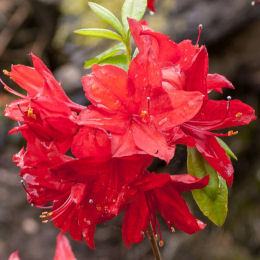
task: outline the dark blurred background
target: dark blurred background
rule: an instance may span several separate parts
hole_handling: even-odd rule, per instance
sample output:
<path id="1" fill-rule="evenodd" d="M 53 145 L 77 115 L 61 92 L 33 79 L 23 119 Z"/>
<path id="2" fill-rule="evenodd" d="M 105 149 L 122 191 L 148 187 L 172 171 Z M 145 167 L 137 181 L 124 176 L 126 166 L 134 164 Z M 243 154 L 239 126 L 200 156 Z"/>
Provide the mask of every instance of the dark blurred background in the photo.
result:
<path id="1" fill-rule="evenodd" d="M 73 35 L 73 30 L 85 27 L 101 27 L 106 26 L 88 9 L 86 0 L 0 0 L 0 68 L 9 70 L 12 63 L 31 65 L 28 53 L 32 51 L 46 62 L 72 99 L 78 103 L 86 104 L 80 81 L 81 76 L 88 72 L 83 69 L 84 61 L 93 57 L 110 46 L 113 42 Z M 208 47 L 210 62 L 210 71 L 222 74 L 232 81 L 236 88 L 235 92 L 225 90 L 223 98 L 229 95 L 233 98 L 238 98 L 254 107 L 257 114 L 259 110 L 260 82 L 260 6 L 251 7 L 249 0 L 157 0 L 157 14 L 152 15 L 147 12 L 146 17 L 151 27 L 167 34 L 176 42 L 189 38 L 196 42 L 198 31 L 198 24 L 203 24 L 203 31 L 200 42 Z M 181 232 L 171 233 L 162 221 L 163 238 L 165 245 L 161 250 L 164 259 L 193 260 L 256 260 L 260 258 L 260 123 L 254 120 L 249 126 L 239 127 L 239 135 L 225 140 L 231 147 L 239 159 L 235 164 L 235 182 L 229 193 L 229 212 L 226 222 L 222 228 L 217 227 L 201 215 L 192 199 L 188 196 L 191 207 L 196 216 L 208 223 L 207 228 L 196 235 L 187 235 Z M 7 259 L 11 252 L 19 249 L 21 260 L 45 260 L 54 258 L 55 238 L 59 231 L 50 224 L 42 224 L 38 217 L 42 213 L 39 209 L 30 207 L 26 200 L 26 196 L 18 178 L 19 170 L 12 162 L 12 155 L 20 149 L 23 144 L 20 135 L 8 136 L 8 130 L 16 124 L 2 116 L 4 105 L 14 99 L 1 89 L 0 94 L 1 117 L 0 124 L 0 259 Z M 121 230 L 122 216 L 119 217 L 98 227 L 95 236 L 97 251 L 90 250 L 84 243 L 72 242 L 72 247 L 78 259 L 98 259 L 102 260 L 113 259 L 153 259 L 149 243 L 147 240 L 128 249 L 124 245 L 121 238 Z M 169 167 L 172 172 L 185 173 L 186 147 L 179 146 L 176 155 Z M 96 2 L 103 5 L 119 15 L 123 0 L 104 1 L 96 0 Z M 5 76 L 1 75 L 4 80 L 14 87 Z M 158 167 L 163 168 L 165 164 L 158 162 Z M 215 98 L 222 98 L 219 94 Z"/>

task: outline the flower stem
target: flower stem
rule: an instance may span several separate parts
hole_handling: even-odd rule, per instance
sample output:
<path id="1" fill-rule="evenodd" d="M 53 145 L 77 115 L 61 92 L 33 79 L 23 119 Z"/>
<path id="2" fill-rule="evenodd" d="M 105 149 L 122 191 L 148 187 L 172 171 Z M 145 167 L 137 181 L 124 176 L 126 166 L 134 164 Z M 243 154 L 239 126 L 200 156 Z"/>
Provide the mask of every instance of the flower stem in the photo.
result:
<path id="1" fill-rule="evenodd" d="M 153 252 L 155 260 L 162 260 L 161 254 L 160 253 L 159 248 L 157 244 L 157 241 L 154 234 L 152 224 L 150 223 L 147 230 L 147 235 L 150 241 L 150 242 Z"/>

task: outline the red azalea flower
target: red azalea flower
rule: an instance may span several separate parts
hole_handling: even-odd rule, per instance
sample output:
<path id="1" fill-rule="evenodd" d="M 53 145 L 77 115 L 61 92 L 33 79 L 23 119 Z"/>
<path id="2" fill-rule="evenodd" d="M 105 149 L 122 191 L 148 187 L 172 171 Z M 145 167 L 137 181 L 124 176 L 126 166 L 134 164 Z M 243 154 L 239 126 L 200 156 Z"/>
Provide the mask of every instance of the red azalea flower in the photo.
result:
<path id="1" fill-rule="evenodd" d="M 147 8 L 154 12 L 156 11 L 155 8 L 155 0 L 147 0 Z"/>
<path id="2" fill-rule="evenodd" d="M 131 194 L 128 198 L 129 202 L 124 217 L 124 221 L 122 229 L 124 243 L 129 247 L 131 243 L 137 243 L 142 241 L 145 233 L 150 222 L 152 225 L 154 234 L 156 234 L 156 227 L 158 228 L 159 234 L 161 238 L 160 228 L 158 222 L 156 211 L 158 211 L 166 221 L 168 227 L 172 230 L 174 230 L 173 226 L 178 228 L 187 233 L 191 234 L 199 231 L 205 227 L 205 224 L 198 220 L 191 214 L 185 201 L 181 196 L 181 193 L 188 190 L 199 189 L 204 187 L 208 184 L 209 176 L 205 176 L 203 179 L 199 179 L 187 174 L 181 175 L 158 174 L 152 173 L 146 173 L 133 184 L 131 186 L 130 190 Z"/>
<path id="3" fill-rule="evenodd" d="M 62 154 L 54 143 L 48 145 L 39 139 L 32 133 L 24 132 L 28 142 L 26 150 L 22 149 L 18 154 L 14 156 L 14 160 L 22 169 L 20 176 L 23 178 L 23 185 L 27 193 L 28 201 L 35 206 L 44 209 L 41 217 L 44 223 L 51 221 L 64 232 L 70 232 L 73 239 L 81 241 L 83 236 L 85 240 L 90 247 L 94 248 L 94 243 L 93 238 L 96 224 L 101 223 L 117 215 L 124 200 L 124 195 L 129 183 L 133 182 L 137 177 L 151 162 L 151 157 L 144 155 L 139 155 L 123 158 L 111 158 L 111 147 L 109 135 L 103 130 L 84 127 L 74 137 L 71 149 L 74 155 L 80 157 L 76 159 Z"/>
<path id="4" fill-rule="evenodd" d="M 223 76 L 218 74 L 208 74 L 208 56 L 205 46 L 198 47 L 198 40 L 196 45 L 192 45 L 190 41 L 184 41 L 179 44 L 170 41 L 168 37 L 157 32 L 153 32 L 144 22 L 139 22 L 133 19 L 129 19 L 130 28 L 138 47 L 139 51 L 143 53 L 148 41 L 153 41 L 152 45 L 160 60 L 160 69 L 162 73 L 163 87 L 166 92 L 170 93 L 176 89 L 188 91 L 198 91 L 204 94 L 204 100 L 203 105 L 195 117 L 185 122 L 171 131 L 170 135 L 172 144 L 180 143 L 196 147 L 210 164 L 215 168 L 230 186 L 232 184 L 233 176 L 233 167 L 230 160 L 223 149 L 216 140 L 215 136 L 229 136 L 237 133 L 230 130 L 227 134 L 215 134 L 210 131 L 234 126 L 247 124 L 255 119 L 254 109 L 238 100 L 226 101 L 214 101 L 208 99 L 208 92 L 212 90 L 222 92 L 222 87 L 234 88 L 232 84 Z"/>
<path id="5" fill-rule="evenodd" d="M 54 140 L 58 143 L 62 151 L 67 150 L 73 135 L 77 131 L 76 118 L 77 114 L 83 107 L 71 101 L 66 95 L 58 82 L 54 78 L 52 74 L 40 59 L 32 54 L 31 55 L 34 67 L 29 67 L 21 65 L 13 65 L 10 72 L 5 71 L 5 74 L 9 75 L 11 79 L 15 81 L 20 87 L 27 91 L 27 96 L 21 94 L 6 86 L 5 87 L 6 90 L 20 97 L 21 98 L 12 102 L 5 108 L 4 115 L 19 122 L 19 126 L 11 130 L 10 133 L 14 133 L 24 129 L 30 128 L 42 140 L 50 142 Z"/>
<path id="6" fill-rule="evenodd" d="M 110 65 L 100 66 L 95 64 L 92 68 L 93 72 L 83 77 L 82 81 L 86 96 L 94 105 L 80 112 L 79 124 L 83 125 L 103 128 L 112 134 L 112 153 L 114 157 L 119 157 L 142 153 L 146 153 L 153 156 L 158 157 L 168 162 L 174 156 L 174 146 L 169 146 L 165 137 L 162 133 L 192 118 L 199 110 L 202 104 L 203 95 L 198 92 L 190 92 L 179 90 L 174 90 L 168 93 L 162 88 L 161 72 L 152 49 L 147 45 L 146 51 L 135 58 L 131 63 L 128 73 L 121 69 L 115 66 Z"/>
<path id="7" fill-rule="evenodd" d="M 74 183 L 80 183 L 71 192 L 69 199 L 66 196 L 62 199 L 54 203 L 52 212 L 47 214 L 54 222 L 55 226 L 59 227 L 64 232 L 69 232 L 74 239 L 81 240 L 81 233 L 89 247 L 95 248 L 93 239 L 96 225 L 114 217 L 119 214 L 121 207 L 125 200 L 125 195 L 128 189 L 128 185 L 135 180 L 140 173 L 151 163 L 151 159 L 146 156 L 140 155 L 121 158 L 113 158 L 109 160 L 105 159 L 89 158 L 76 159 L 70 162 L 64 164 L 52 170 L 53 174 L 62 180 Z"/>

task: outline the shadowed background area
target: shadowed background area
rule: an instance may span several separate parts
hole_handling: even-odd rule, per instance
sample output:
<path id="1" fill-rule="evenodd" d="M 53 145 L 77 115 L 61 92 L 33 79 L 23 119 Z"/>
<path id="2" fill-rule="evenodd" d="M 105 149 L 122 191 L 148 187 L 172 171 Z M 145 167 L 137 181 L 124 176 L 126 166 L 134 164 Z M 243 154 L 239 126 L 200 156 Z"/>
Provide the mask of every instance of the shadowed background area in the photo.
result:
<path id="1" fill-rule="evenodd" d="M 31 65 L 29 55 L 31 51 L 42 58 L 62 84 L 67 94 L 75 101 L 85 105 L 87 101 L 81 88 L 80 78 L 88 71 L 83 69 L 84 61 L 93 57 L 113 44 L 114 42 L 74 35 L 73 30 L 85 27 L 102 27 L 106 26 L 89 10 L 86 0 L 0 0 L 0 68 L 9 70 L 11 65 L 20 63 Z M 157 13 L 150 15 L 148 11 L 145 17 L 152 28 L 168 35 L 177 42 L 190 37 L 196 43 L 199 24 L 204 24 L 200 44 L 207 44 L 210 61 L 210 71 L 225 75 L 236 87 L 235 91 L 225 90 L 223 95 L 238 98 L 254 107 L 257 115 L 259 110 L 260 84 L 260 6 L 251 7 L 249 0 L 157 0 Z M 161 250 L 163 259 L 194 260 L 255 260 L 260 259 L 260 148 L 260 123 L 254 120 L 249 126 L 239 127 L 239 135 L 225 139 L 239 159 L 234 165 L 235 169 L 234 185 L 229 192 L 229 212 L 226 222 L 222 228 L 217 227 L 202 216 L 197 207 L 188 194 L 186 195 L 193 213 L 208 224 L 206 229 L 195 235 L 190 236 L 181 232 L 171 233 L 162 221 L 163 238 L 165 245 Z M 12 161 L 12 155 L 22 147 L 23 143 L 20 135 L 7 136 L 8 130 L 16 124 L 3 116 L 2 112 L 6 103 L 10 102 L 13 98 L 1 89 L 0 94 L 1 115 L 0 124 L 0 259 L 7 259 L 11 252 L 18 250 L 22 259 L 31 260 L 53 259 L 57 230 L 52 224 L 42 224 L 38 216 L 42 213 L 39 209 L 30 207 L 26 200 L 26 196 L 19 179 L 19 170 Z M 133 246 L 129 249 L 124 246 L 121 237 L 122 216 L 98 226 L 95 237 L 97 251 L 90 250 L 84 243 L 71 242 L 77 259 L 125 259 L 152 259 L 152 254 L 148 240 Z M 179 145 L 175 157 L 168 166 L 157 160 L 156 165 L 159 171 L 170 170 L 171 173 L 186 173 L 186 148 Z M 98 0 L 96 2 L 103 5 L 119 16 L 123 0 L 104 1 Z M 13 87 L 16 87 L 2 74 L 4 80 Z M 215 98 L 222 98 L 218 93 Z"/>

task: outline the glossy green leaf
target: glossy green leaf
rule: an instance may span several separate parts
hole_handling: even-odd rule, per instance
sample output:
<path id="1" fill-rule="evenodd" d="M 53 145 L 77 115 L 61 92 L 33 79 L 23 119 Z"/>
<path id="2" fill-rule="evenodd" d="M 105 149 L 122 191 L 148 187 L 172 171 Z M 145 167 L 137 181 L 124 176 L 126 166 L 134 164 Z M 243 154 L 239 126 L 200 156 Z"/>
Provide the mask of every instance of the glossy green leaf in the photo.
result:
<path id="1" fill-rule="evenodd" d="M 231 157 L 236 160 L 238 160 L 237 156 L 236 156 L 227 144 L 220 138 L 216 137 L 217 140 L 221 146 L 226 152 L 227 156 Z"/>
<path id="2" fill-rule="evenodd" d="M 84 65 L 84 66 L 86 69 L 90 68 L 93 64 L 97 64 L 110 57 L 118 53 L 119 52 L 126 52 L 126 48 L 124 44 L 122 43 L 120 43 L 103 52 L 92 59 L 86 61 Z"/>
<path id="3" fill-rule="evenodd" d="M 203 157 L 197 150 L 196 148 L 188 148 L 188 154 L 187 163 L 188 173 L 196 177 L 202 178 L 209 173 L 210 178 L 209 183 L 205 188 L 192 191 L 192 195 L 203 214 L 209 218 L 212 222 L 219 226 L 223 225 L 225 221 L 227 215 L 228 207 L 228 190 L 226 182 L 207 162 Z"/>
<path id="4" fill-rule="evenodd" d="M 112 31 L 107 29 L 93 28 L 89 28 L 85 29 L 80 29 L 75 31 L 75 33 L 86 36 L 99 37 L 110 39 L 114 40 L 123 41 L 120 35 L 115 32 Z"/>
<path id="5" fill-rule="evenodd" d="M 147 7 L 147 0 L 126 0 L 123 5 L 121 14 L 122 18 L 123 25 L 126 33 L 127 32 L 128 32 L 129 27 L 127 19 L 129 16 L 129 18 L 133 18 L 137 20 L 141 20 L 143 17 Z"/>
<path id="6" fill-rule="evenodd" d="M 104 65 L 108 64 L 117 66 L 125 70 L 126 72 L 128 68 L 127 58 L 125 54 L 120 54 L 122 55 L 116 55 L 108 58 L 99 63 L 100 65 Z"/>
<path id="7" fill-rule="evenodd" d="M 124 35 L 124 32 L 123 27 L 121 23 L 118 19 L 112 12 L 100 5 L 92 2 L 90 2 L 88 3 L 93 12 L 94 12 L 104 21 L 115 28 L 121 35 Z"/>

